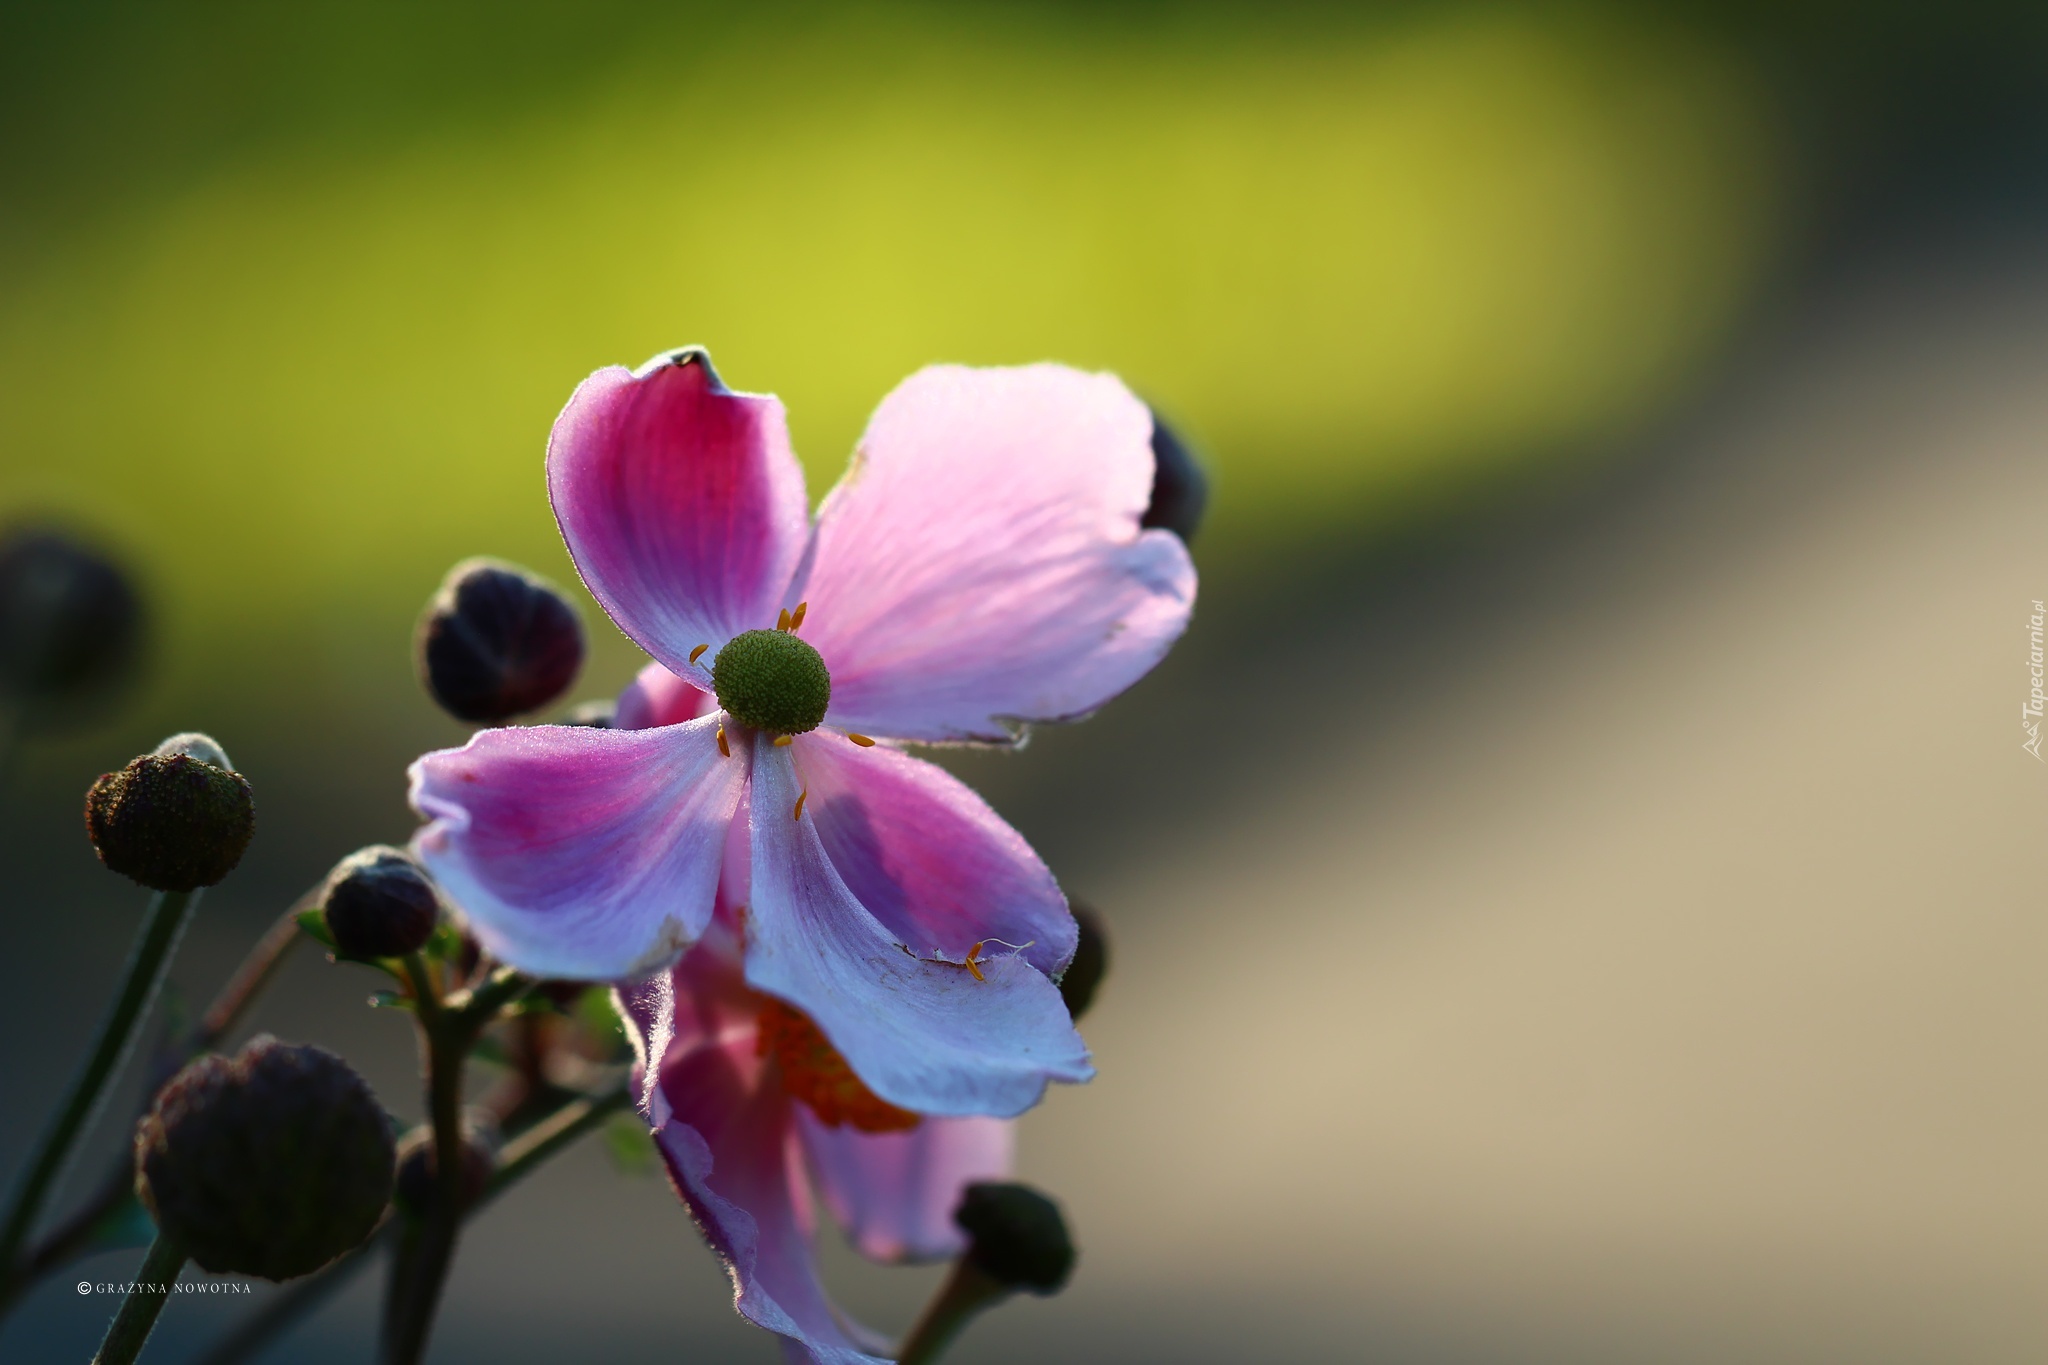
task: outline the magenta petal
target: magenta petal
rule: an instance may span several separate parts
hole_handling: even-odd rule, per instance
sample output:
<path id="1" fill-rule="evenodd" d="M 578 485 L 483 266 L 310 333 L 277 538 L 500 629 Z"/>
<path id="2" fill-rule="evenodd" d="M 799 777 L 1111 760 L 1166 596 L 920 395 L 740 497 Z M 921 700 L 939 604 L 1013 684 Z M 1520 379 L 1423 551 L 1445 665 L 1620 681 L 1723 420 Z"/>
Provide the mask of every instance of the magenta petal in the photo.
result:
<path id="1" fill-rule="evenodd" d="M 722 757 L 715 742 L 716 715 L 678 726 L 638 731 L 549 726 L 482 731 L 462 748 L 426 754 L 410 768 L 412 804 L 430 822 L 415 837 L 414 848 L 461 911 L 486 953 L 542 977 L 613 980 L 637 976 L 671 960 L 702 932 L 711 915 L 724 842 L 744 785 L 744 762 Z"/>
<path id="2" fill-rule="evenodd" d="M 798 591 L 810 603 L 803 635 L 824 655 L 834 681 L 829 721 L 873 735 L 923 741 L 1012 741 L 1017 722 L 1071 719 L 1094 710 L 1150 670 L 1185 627 L 1196 591 L 1195 573 L 1183 543 L 1168 531 L 1139 529 L 1153 478 L 1150 411 L 1114 377 L 1043 364 L 1013 369 L 927 368 L 889 394 L 872 418 L 852 466 L 821 509 L 810 575 Z"/>
<path id="3" fill-rule="evenodd" d="M 850 1127 L 828 1127 L 798 1105 L 798 1124 L 824 1200 L 857 1248 L 869 1258 L 882 1261 L 927 1260 L 953 1256 L 965 1248 L 966 1239 L 952 1217 L 967 1183 L 1010 1178 L 1014 1161 L 1014 1122 L 986 1117 L 929 1118 L 907 1132 L 865 1133 Z"/>
<path id="4" fill-rule="evenodd" d="M 742 630 L 772 626 L 807 537 L 806 494 L 778 399 L 730 393 L 719 381 L 702 351 L 690 349 L 659 358 L 635 373 L 616 366 L 598 371 L 577 388 L 554 426 L 547 455 L 550 496 L 562 534 L 585 584 L 620 628 L 672 671 L 686 672 L 694 646 L 708 644 L 712 653 Z"/>
<path id="5" fill-rule="evenodd" d="M 693 1049 L 670 1048 L 652 1099 L 654 1135 L 677 1187 L 734 1281 L 736 1309 L 747 1319 L 782 1336 L 807 1359 L 825 1365 L 881 1365 L 884 1358 L 862 1351 L 823 1291 L 812 1254 L 809 1210 L 805 1207 L 789 1101 L 755 1055 L 752 1032 L 737 1032 Z"/>
<path id="6" fill-rule="evenodd" d="M 853 896 L 898 941 L 922 955 L 963 960 L 977 942 L 1023 948 L 1023 959 L 1050 976 L 1064 969 L 1074 952 L 1078 929 L 1054 877 L 1021 836 L 970 789 L 939 767 L 887 747 L 861 748 L 826 730 L 798 738 L 796 756 L 825 854 Z"/>
<path id="7" fill-rule="evenodd" d="M 980 980 L 959 963 L 922 960 L 864 907 L 826 855 L 814 815 L 795 815 L 801 787 L 791 749 L 756 745 L 750 793 L 752 896 L 747 934 L 746 973 L 749 984 L 789 1001 L 809 1015 L 873 1092 L 893 1104 L 923 1114 L 1013 1116 L 1037 1102 L 1049 1080 L 1084 1081 L 1093 1075 L 1086 1051 L 1051 980 L 1022 956 L 995 957 L 983 966 Z"/>
<path id="8" fill-rule="evenodd" d="M 621 730 L 643 729 L 682 723 L 708 713 L 716 707 L 713 698 L 697 686 L 672 672 L 661 663 L 649 663 L 619 695 L 612 726 Z"/>

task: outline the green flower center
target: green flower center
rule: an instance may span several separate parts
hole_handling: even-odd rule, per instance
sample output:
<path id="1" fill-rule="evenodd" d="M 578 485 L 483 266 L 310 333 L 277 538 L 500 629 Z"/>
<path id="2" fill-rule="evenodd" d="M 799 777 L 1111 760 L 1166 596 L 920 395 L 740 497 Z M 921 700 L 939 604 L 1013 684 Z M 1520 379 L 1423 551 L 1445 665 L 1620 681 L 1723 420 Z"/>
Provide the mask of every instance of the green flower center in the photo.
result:
<path id="1" fill-rule="evenodd" d="M 801 734 L 816 728 L 824 718 L 832 694 L 829 674 L 819 652 L 795 635 L 778 630 L 750 630 L 735 637 L 721 649 L 711 672 L 718 703 L 729 715 L 746 726 L 779 734 Z"/>

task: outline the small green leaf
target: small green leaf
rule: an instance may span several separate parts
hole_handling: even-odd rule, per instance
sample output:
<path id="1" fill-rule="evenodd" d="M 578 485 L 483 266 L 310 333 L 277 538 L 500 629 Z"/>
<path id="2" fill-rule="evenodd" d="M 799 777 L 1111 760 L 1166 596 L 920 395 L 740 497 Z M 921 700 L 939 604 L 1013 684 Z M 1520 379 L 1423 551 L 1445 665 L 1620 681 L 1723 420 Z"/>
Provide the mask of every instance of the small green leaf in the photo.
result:
<path id="1" fill-rule="evenodd" d="M 331 952 L 338 951 L 336 943 L 327 927 L 323 910 L 316 908 L 301 911 L 296 917 L 296 921 L 302 932 Z"/>
<path id="2" fill-rule="evenodd" d="M 602 1141 L 616 1169 L 623 1175 L 643 1177 L 653 1174 L 659 1162 L 651 1134 L 646 1123 L 636 1115 L 622 1114 L 612 1119 L 602 1130 Z"/>
<path id="3" fill-rule="evenodd" d="M 578 997 L 573 1012 L 578 1023 L 589 1032 L 593 1039 L 616 1056 L 630 1051 L 624 1024 L 616 1008 L 612 991 L 605 986 L 594 986 Z"/>
<path id="4" fill-rule="evenodd" d="M 435 961 L 450 961 L 460 956 L 462 949 L 462 934 L 451 922 L 443 920 L 437 926 L 421 952 L 427 959 Z"/>

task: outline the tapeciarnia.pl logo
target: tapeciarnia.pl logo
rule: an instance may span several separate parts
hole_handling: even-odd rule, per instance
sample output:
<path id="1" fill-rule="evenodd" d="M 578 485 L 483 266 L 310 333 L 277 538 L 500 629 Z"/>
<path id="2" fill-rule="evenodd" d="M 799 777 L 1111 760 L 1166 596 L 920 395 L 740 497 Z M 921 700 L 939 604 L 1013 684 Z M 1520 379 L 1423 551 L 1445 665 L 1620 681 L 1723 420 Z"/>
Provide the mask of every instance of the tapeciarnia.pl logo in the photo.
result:
<path id="1" fill-rule="evenodd" d="M 2044 619 L 2048 619 L 2048 609 L 2042 600 L 2033 600 L 2030 621 L 2030 644 L 2029 663 L 2031 686 L 2029 699 L 2023 704 L 2022 723 L 2027 737 L 2022 747 L 2039 761 L 2044 761 L 2041 751 L 2044 702 L 2048 702 L 2048 697 L 2044 697 Z"/>

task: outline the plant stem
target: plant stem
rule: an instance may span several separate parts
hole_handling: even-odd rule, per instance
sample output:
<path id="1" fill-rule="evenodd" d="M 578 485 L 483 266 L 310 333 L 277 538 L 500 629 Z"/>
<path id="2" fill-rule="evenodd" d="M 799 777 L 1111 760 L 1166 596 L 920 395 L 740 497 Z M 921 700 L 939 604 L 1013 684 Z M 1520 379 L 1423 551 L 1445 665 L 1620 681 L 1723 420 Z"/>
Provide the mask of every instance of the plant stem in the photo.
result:
<path id="1" fill-rule="evenodd" d="M 187 1058 L 212 1049 L 235 1028 L 260 993 L 267 987 L 293 947 L 305 937 L 297 922 L 298 914 L 316 902 L 322 887 L 316 886 L 289 906 L 245 956 L 228 982 L 223 986 L 185 1042 L 183 1052 Z"/>
<path id="2" fill-rule="evenodd" d="M 938 1360 L 976 1314 L 1007 1296 L 1010 1291 L 963 1255 L 956 1260 L 948 1277 L 904 1341 L 896 1357 L 898 1365 L 930 1365 Z"/>
<path id="3" fill-rule="evenodd" d="M 460 1115 L 463 1065 L 479 1033 L 504 1007 L 532 988 L 534 982 L 509 968 L 500 969 L 472 990 L 441 1001 L 424 962 L 417 953 L 407 956 L 405 966 L 416 995 L 425 1066 L 426 1095 L 432 1135 L 435 1181 L 434 1199 L 421 1220 L 402 1234 L 394 1265 L 386 1312 L 385 1354 L 388 1365 L 417 1365 L 424 1352 L 463 1221 L 462 1188 L 464 1157 Z"/>
<path id="4" fill-rule="evenodd" d="M 159 1233 L 150 1247 L 121 1306 L 108 1329 L 91 1365 L 129 1365 L 138 1357 L 185 1262 L 186 1250 L 165 1234 Z"/>
<path id="5" fill-rule="evenodd" d="M 0 1269 L 11 1277 L 21 1250 L 67 1164 L 74 1144 L 97 1114 L 109 1085 L 130 1052 L 141 1021 L 161 985 L 173 953 L 199 897 L 199 892 L 156 892 L 130 954 L 120 988 L 99 1030 L 86 1064 L 75 1079 L 54 1123 L 45 1133 L 11 1203 L 4 1227 L 0 1227 Z"/>
<path id="6" fill-rule="evenodd" d="M 0 1313 L 29 1285 L 90 1248 L 103 1226 L 134 1197 L 133 1159 L 124 1151 L 112 1164 L 92 1196 L 71 1215 L 29 1247 L 11 1273 L 0 1273 Z M 253 948 L 215 998 L 197 1026 L 181 1042 L 175 1054 L 179 1063 L 214 1047 L 232 1031 L 279 968 L 292 946 L 303 937 L 295 918 L 319 893 L 318 885 L 292 905 Z"/>

